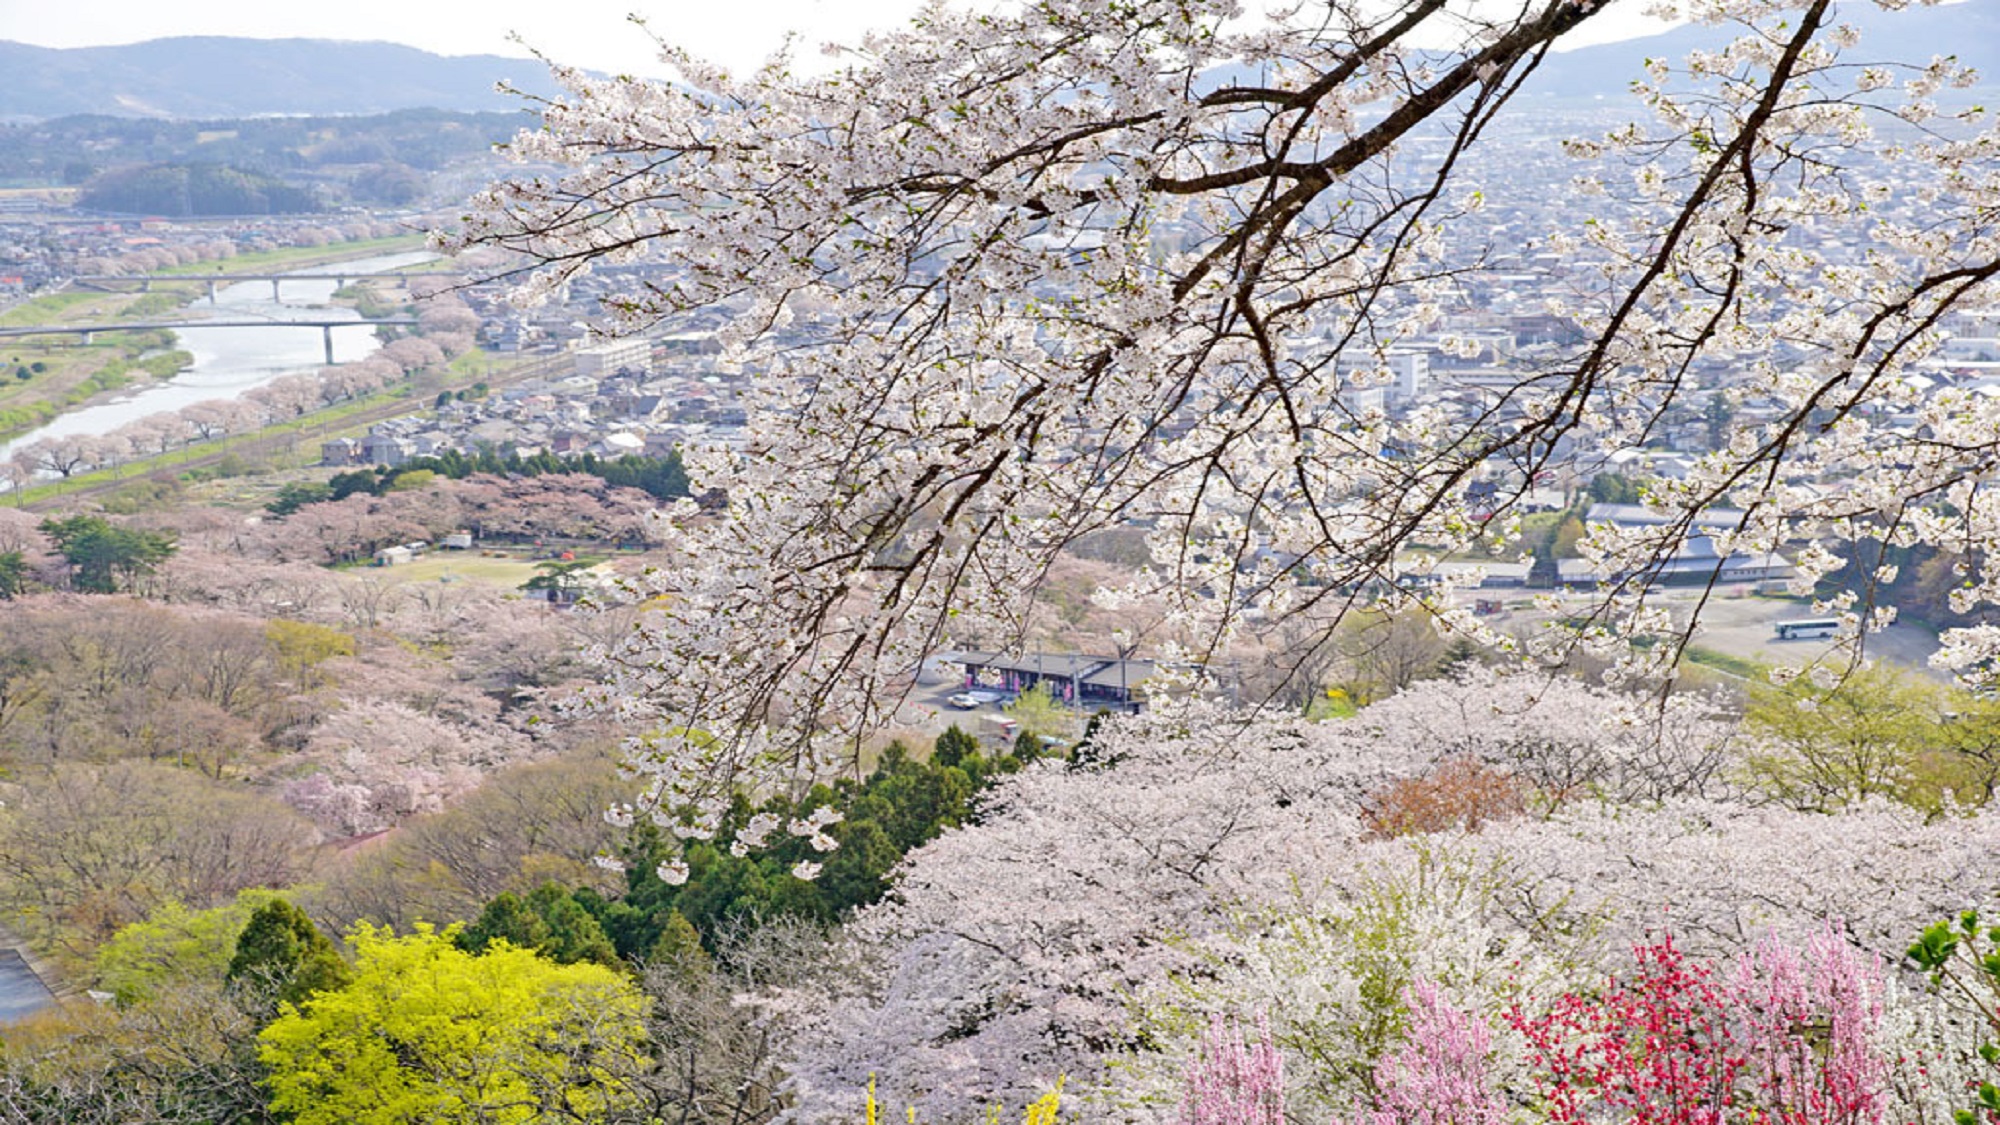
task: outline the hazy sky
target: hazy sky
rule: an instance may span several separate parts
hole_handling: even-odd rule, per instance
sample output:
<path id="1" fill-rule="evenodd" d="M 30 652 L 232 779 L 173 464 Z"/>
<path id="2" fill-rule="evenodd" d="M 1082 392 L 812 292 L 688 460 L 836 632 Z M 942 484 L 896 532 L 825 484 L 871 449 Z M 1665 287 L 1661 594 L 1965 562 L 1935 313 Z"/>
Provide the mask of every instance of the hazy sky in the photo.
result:
<path id="1" fill-rule="evenodd" d="M 126 43 L 178 35 L 327 38 L 400 42 L 442 54 L 525 54 L 507 38 L 510 32 L 557 60 L 610 72 L 660 74 L 649 38 L 625 21 L 628 13 L 640 12 L 657 33 L 701 55 L 741 69 L 752 66 L 777 46 L 788 28 L 802 34 L 801 54 L 814 53 L 824 42 L 852 40 L 864 28 L 898 25 L 919 8 L 919 0 L 453 0 L 113 0 L 0 0 L 0 39 L 57 47 Z M 1620 20 L 1605 29 L 1630 34 L 1633 24 Z M 1260 0 L 1250 0 L 1245 9 L 1258 10 Z"/>

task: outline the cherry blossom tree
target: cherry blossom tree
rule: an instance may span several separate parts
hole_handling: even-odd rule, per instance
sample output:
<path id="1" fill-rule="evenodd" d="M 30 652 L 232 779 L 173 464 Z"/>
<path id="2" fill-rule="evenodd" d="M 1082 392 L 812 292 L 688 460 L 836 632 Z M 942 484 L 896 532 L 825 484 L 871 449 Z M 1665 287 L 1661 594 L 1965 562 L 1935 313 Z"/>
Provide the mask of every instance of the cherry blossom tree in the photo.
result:
<path id="1" fill-rule="evenodd" d="M 445 358 L 450 358 L 465 354 L 473 350 L 477 342 L 476 333 L 464 331 L 433 332 L 426 337 L 427 341 L 437 346 Z"/>
<path id="2" fill-rule="evenodd" d="M 192 429 L 200 440 L 207 441 L 254 426 L 258 423 L 256 408 L 237 400 L 213 399 L 194 403 L 180 410 L 179 415 L 185 424 Z"/>
<path id="3" fill-rule="evenodd" d="M 319 405 L 322 378 L 314 374 L 300 373 L 281 377 L 251 391 L 245 397 L 266 408 L 274 421 L 283 421 L 304 414 Z"/>
<path id="4" fill-rule="evenodd" d="M 1554 804 L 1585 793 L 1626 801 L 1693 795 L 1717 797 L 1730 793 L 1729 768 L 1739 763 L 1731 748 L 1737 730 L 1724 699 L 1683 693 L 1661 702 L 1596 690 L 1568 676 L 1502 673 L 1474 666 L 1447 680 L 1430 682 L 1364 709 L 1356 720 L 1363 727 L 1400 740 L 1416 739 L 1434 748 L 1441 758 L 1457 755 L 1511 771 L 1534 785 Z"/>
<path id="5" fill-rule="evenodd" d="M 132 449 L 130 442 L 120 433 L 98 436 L 94 435 L 85 439 L 81 447 L 87 465 L 92 468 L 108 468 L 119 464 L 130 456 Z"/>
<path id="6" fill-rule="evenodd" d="M 324 621 L 337 615 L 337 589 L 344 579 L 322 568 L 303 564 L 250 560 L 239 554 L 185 548 L 161 567 L 154 595 L 162 600 L 212 605 L 265 617 L 277 617 Z"/>
<path id="7" fill-rule="evenodd" d="M 185 443 L 191 436 L 190 428 L 176 412 L 163 411 L 139 419 L 122 427 L 116 432 L 127 440 L 135 450 L 144 450 L 164 454 L 174 447 Z"/>
<path id="8" fill-rule="evenodd" d="M 460 300 L 446 296 L 438 296 L 425 301 L 418 317 L 420 330 L 427 336 L 448 333 L 474 333 L 479 329 L 481 322 L 478 314 Z"/>
<path id="9" fill-rule="evenodd" d="M 50 471 L 65 479 L 90 464 L 95 439 L 84 434 L 43 438 L 29 444 L 16 454 L 16 461 L 25 463 L 33 469 Z"/>
<path id="10" fill-rule="evenodd" d="M 1248 20 L 1230 0 L 1053 0 L 1001 14 L 931 7 L 905 32 L 869 36 L 817 76 L 778 61 L 743 78 L 664 47 L 678 82 L 605 79 L 558 67 L 566 91 L 512 147 L 522 159 L 562 168 L 494 185 L 443 245 L 512 249 L 531 262 L 525 298 L 555 293 L 598 263 L 665 262 L 604 302 L 616 329 L 640 329 L 688 311 L 726 309 L 730 356 L 758 375 L 745 447 L 690 451 L 691 474 L 732 501 L 720 515 L 677 524 L 680 563 L 659 573 L 668 607 L 615 653 L 622 699 L 700 737 L 635 745 L 667 803 L 718 812 L 738 780 L 810 774 L 890 720 L 906 670 L 952 637 L 1024 621 L 1039 578 L 1068 543 L 1109 527 L 1149 531 L 1156 561 L 1131 591 L 1165 600 L 1199 648 L 1314 608 L 1331 621 L 1366 598 L 1425 606 L 1471 637 L 1520 646 L 1429 595 L 1424 566 L 1401 556 L 1509 547 L 1513 505 L 1541 472 L 1637 447 L 1727 368 L 1772 409 L 1650 496 L 1664 522 L 1638 531 L 1594 533 L 1583 546 L 1615 579 L 1581 628 L 1549 631 L 1550 646 L 1615 644 L 1636 631 L 1684 637 L 1648 587 L 1704 510 L 1723 503 L 1741 515 L 1711 534 L 1723 550 L 1760 553 L 1796 541 L 1806 578 L 1831 568 L 1846 536 L 1985 546 L 2000 523 L 2000 499 L 1980 484 L 2000 443 L 1993 409 L 1964 392 L 1921 397 L 1899 376 L 1936 349 L 1944 316 L 1991 301 L 2000 269 L 2000 136 L 1936 96 L 1972 79 L 1947 58 L 1917 67 L 1850 64 L 1858 34 L 1823 0 L 1716 0 L 1694 14 L 1742 33 L 1732 45 L 1637 73 L 1635 119 L 1529 153 L 1575 173 L 1540 188 L 1599 200 L 1596 220 L 1503 236 L 1546 256 L 1532 307 L 1573 334 L 1463 415 L 1421 403 L 1396 414 L 1374 405 L 1391 349 L 1422 338 L 1447 351 L 1479 348 L 1447 322 L 1491 269 L 1541 269 L 1479 220 L 1507 187 L 1487 173 L 1518 98 L 1549 51 L 1600 16 L 1596 0 L 1521 0 L 1468 13 L 1434 0 L 1384 8 L 1339 2 Z M 2000 629 L 1961 633 L 1946 651 L 1961 666 L 2000 652 Z M 1671 668 L 1671 643 L 1624 652 L 1620 674 Z M 1965 601 L 2000 596 L 2000 575 L 1976 573 Z M 1877 402 L 1914 414 L 1914 428 L 1868 415 Z M 1467 500 L 1469 483 L 1497 471 L 1498 494 Z M 1859 629 L 1866 590 L 1835 601 Z"/>
<path id="11" fill-rule="evenodd" d="M 396 364 L 403 372 L 411 372 L 438 365 L 444 361 L 444 354 L 435 344 L 417 337 L 406 337 L 385 344 L 378 354 L 384 359 Z"/>
<path id="12" fill-rule="evenodd" d="M 17 494 L 17 502 L 19 491 L 33 482 L 35 471 L 32 462 L 23 452 L 5 461 L 0 461 L 0 484 L 4 484 L 8 490 Z"/>
<path id="13" fill-rule="evenodd" d="M 24 554 L 39 556 L 47 552 L 50 546 L 47 537 L 39 528 L 40 518 L 27 512 L 16 509 L 0 510 L 0 553 L 20 552 Z"/>

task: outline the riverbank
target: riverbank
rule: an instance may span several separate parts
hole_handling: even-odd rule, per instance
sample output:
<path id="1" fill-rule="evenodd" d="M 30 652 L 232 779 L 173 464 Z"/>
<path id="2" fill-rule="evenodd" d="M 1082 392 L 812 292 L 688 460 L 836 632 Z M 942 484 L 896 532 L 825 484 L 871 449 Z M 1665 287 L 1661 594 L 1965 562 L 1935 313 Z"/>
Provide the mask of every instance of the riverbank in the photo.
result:
<path id="1" fill-rule="evenodd" d="M 256 475 L 316 465 L 320 443 L 344 436 L 360 436 L 373 424 L 420 410 L 439 392 L 465 390 L 480 382 L 494 390 L 568 369 L 568 356 L 504 357 L 473 351 L 459 357 L 443 368 L 422 372 L 368 396 L 336 404 L 251 433 L 225 436 L 112 467 L 21 488 L 6 499 L 13 506 L 35 511 L 68 510 L 84 503 L 114 503 L 120 493 L 153 491 L 195 479 Z"/>
<path id="2" fill-rule="evenodd" d="M 170 377 L 192 360 L 184 352 L 176 365 L 145 364 L 148 353 L 166 353 L 174 342 L 172 333 L 164 330 L 135 333 L 105 333 L 87 343 L 62 336 L 11 338 L 0 346 L 0 443 L 43 426 L 68 411 L 82 408 L 127 388 L 141 378 Z M 191 286 L 184 295 L 161 291 L 145 294 L 60 293 L 42 297 L 0 314 L 0 326 L 29 327 L 51 323 L 114 323 L 167 312 L 184 305 L 196 291 Z"/>

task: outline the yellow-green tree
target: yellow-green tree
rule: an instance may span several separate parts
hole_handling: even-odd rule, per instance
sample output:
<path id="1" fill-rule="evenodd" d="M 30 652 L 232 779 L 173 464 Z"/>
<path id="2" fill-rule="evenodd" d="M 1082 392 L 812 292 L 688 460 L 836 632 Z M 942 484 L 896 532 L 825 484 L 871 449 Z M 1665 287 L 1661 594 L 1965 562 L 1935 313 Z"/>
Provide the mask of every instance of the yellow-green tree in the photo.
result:
<path id="1" fill-rule="evenodd" d="M 1858 669 L 1831 687 L 1817 687 L 1804 676 L 1782 687 L 1754 687 L 1745 717 L 1749 781 L 1765 795 L 1796 808 L 1827 812 L 1879 794 L 1931 812 L 1949 800 L 1961 805 L 1983 805 L 2000 789 L 2000 703 L 1883 664 Z"/>
<path id="2" fill-rule="evenodd" d="M 1048 736 L 1064 741 L 1071 741 L 1076 737 L 1080 726 L 1076 712 L 1054 699 L 1046 683 L 1040 683 L 1023 692 L 1004 708 L 1005 713 L 1019 724 L 1021 733 L 1033 736 Z"/>
<path id="3" fill-rule="evenodd" d="M 439 932 L 421 924 L 407 936 L 361 924 L 349 935 L 357 955 L 353 982 L 338 990 L 319 994 L 297 1007 L 289 1006 L 260 1036 L 259 1058 L 268 1068 L 273 1110 L 299 1125 L 398 1125 L 418 1122 L 499 1125 L 546 1120 L 593 1120 L 611 1116 L 634 1096 L 634 1082 L 647 1067 L 643 996 L 634 984 L 614 970 L 588 963 L 562 965 L 499 941 L 477 956 L 456 947 L 455 927 Z"/>
<path id="4" fill-rule="evenodd" d="M 190 910 L 172 899 L 164 902 L 144 919 L 123 927 L 98 950 L 95 961 L 98 987 L 113 994 L 121 1005 L 143 1002 L 162 989 L 190 981 L 220 986 L 230 965 L 240 935 L 254 911 L 276 898 L 275 892 L 255 888 L 240 892 L 234 902 L 204 910 Z"/>

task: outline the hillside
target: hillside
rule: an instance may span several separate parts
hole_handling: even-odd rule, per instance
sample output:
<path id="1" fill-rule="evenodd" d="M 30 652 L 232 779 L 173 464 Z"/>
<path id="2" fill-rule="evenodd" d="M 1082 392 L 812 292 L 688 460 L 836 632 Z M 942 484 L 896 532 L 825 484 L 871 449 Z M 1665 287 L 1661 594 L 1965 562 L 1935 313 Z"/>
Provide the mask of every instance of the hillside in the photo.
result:
<path id="1" fill-rule="evenodd" d="M 487 55 L 443 56 L 384 42 L 213 37 L 179 37 L 118 46 L 56 49 L 0 40 L 0 68 L 10 79 L 0 91 L 0 120 L 38 119 L 86 113 L 139 117 L 218 118 L 307 114 L 372 114 L 412 108 L 491 111 L 518 107 L 518 100 L 495 92 L 495 84 L 504 80 L 532 93 L 553 92 L 542 65 L 534 60 Z"/>
<path id="2" fill-rule="evenodd" d="M 80 185 L 101 173 L 152 165 L 221 165 L 317 189 L 330 202 L 401 205 L 423 195 L 432 175 L 449 168 L 489 160 L 492 146 L 510 137 L 529 118 L 517 113 L 407 109 L 385 114 L 312 117 L 269 117 L 198 122 L 96 115 L 79 115 L 0 127 L 0 181 L 12 186 Z"/>
<path id="3" fill-rule="evenodd" d="M 1984 88 L 2000 83 L 2000 3 L 1990 0 L 1964 1 L 1887 13 L 1869 2 L 1842 5 L 1835 20 L 1855 26 L 1861 33 L 1861 44 L 1844 56 L 1859 65 L 1889 60 L 1927 61 L 1935 55 L 1952 55 L 1981 70 Z M 1718 49 L 1732 37 L 1726 27 L 1685 26 L 1657 35 L 1550 54 L 1526 89 L 1533 93 L 1570 98 L 1610 97 L 1623 94 L 1642 71 L 1646 58 L 1679 60 L 1695 49 Z"/>

